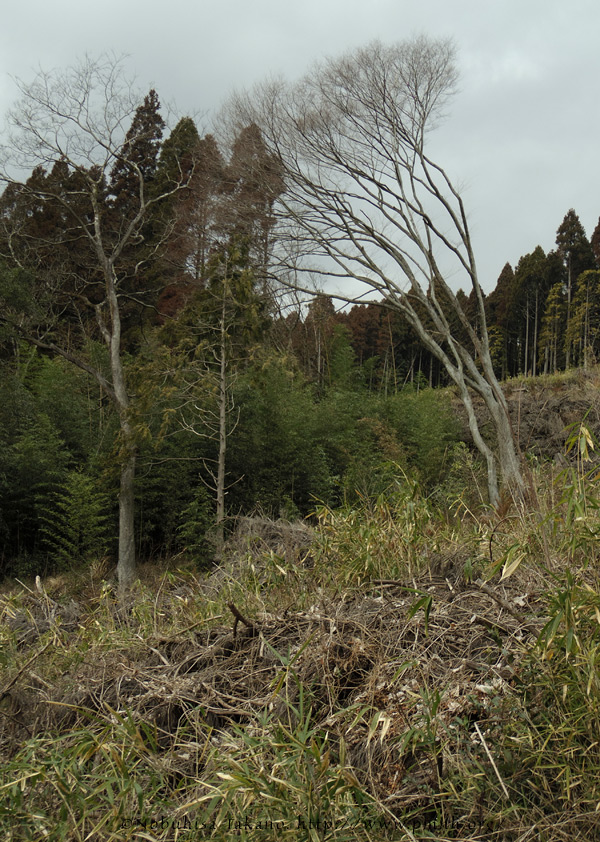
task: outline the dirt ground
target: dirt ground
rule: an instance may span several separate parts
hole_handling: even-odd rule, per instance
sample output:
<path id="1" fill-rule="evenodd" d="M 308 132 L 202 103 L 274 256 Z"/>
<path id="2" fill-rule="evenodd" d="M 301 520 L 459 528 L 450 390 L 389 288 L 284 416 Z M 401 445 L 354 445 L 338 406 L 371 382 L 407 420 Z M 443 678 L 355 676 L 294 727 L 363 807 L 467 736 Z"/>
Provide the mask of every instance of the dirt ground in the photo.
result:
<path id="1" fill-rule="evenodd" d="M 502 383 L 508 402 L 512 424 L 522 451 L 542 461 L 564 462 L 565 444 L 572 432 L 572 425 L 577 425 L 584 421 L 600 442 L 600 371 L 595 369 L 589 372 L 577 371 L 568 377 L 524 378 Z M 487 412 L 481 401 L 475 400 L 477 418 L 485 435 L 493 442 L 493 433 Z M 464 441 L 472 443 L 465 412 L 459 400 L 455 398 L 452 405 L 461 422 Z"/>

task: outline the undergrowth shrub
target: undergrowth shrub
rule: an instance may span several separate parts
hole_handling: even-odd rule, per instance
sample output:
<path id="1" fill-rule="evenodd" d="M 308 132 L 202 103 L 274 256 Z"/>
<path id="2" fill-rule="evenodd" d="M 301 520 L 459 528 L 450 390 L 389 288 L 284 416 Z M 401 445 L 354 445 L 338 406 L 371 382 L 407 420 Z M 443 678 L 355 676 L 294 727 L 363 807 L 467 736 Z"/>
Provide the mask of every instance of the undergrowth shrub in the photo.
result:
<path id="1" fill-rule="evenodd" d="M 346 748 L 343 738 L 331 744 L 327 732 L 313 723 L 310 697 L 301 686 L 297 705 L 289 704 L 294 723 L 279 722 L 267 713 L 261 716 L 256 727 L 251 729 L 234 728 L 230 740 L 219 746 L 219 768 L 214 781 L 206 784 L 209 791 L 201 800 L 207 805 L 206 817 L 210 822 L 211 832 L 205 831 L 207 839 L 229 841 L 233 831 L 242 832 L 240 838 L 259 842 L 324 839 L 348 842 L 359 840 L 394 838 L 385 831 L 395 829 L 395 822 L 363 787 L 346 761 Z"/>
<path id="2" fill-rule="evenodd" d="M 122 703 L 87 712 L 86 726 L 60 736 L 49 731 L 20 745 L 0 769 L 0 836 L 9 840 L 75 841 L 244 839 L 248 842 L 413 839 L 539 839 L 548 842 L 600 838 L 600 593 L 597 568 L 597 480 L 587 460 L 579 459 L 553 484 L 551 470 L 535 466 L 538 500 L 499 518 L 486 507 L 477 509 L 461 489 L 452 499 L 461 513 L 450 523 L 440 516 L 444 498 L 424 495 L 414 475 L 390 464 L 386 492 L 340 508 L 318 506 L 314 540 L 300 556 L 266 545 L 263 553 L 249 540 L 208 576 L 169 570 L 154 587 L 137 588 L 132 605 L 122 605 L 108 586 L 97 596 L 92 616 L 78 626 L 76 642 L 52 627 L 39 642 L 41 655 L 27 673 L 30 652 L 19 649 L 20 625 L 2 632 L 2 666 L 20 680 L 50 685 L 84 658 L 108 652 L 121 671 L 137 660 L 152 682 L 160 662 L 173 676 L 178 663 L 190 667 L 216 650 L 214 672 L 208 677 L 221 718 L 215 725 L 213 700 L 200 704 L 189 690 L 168 724 L 142 720 L 149 691 L 142 686 L 135 715 Z M 406 583 L 423 571 L 432 548 L 451 554 L 458 547 L 480 566 L 485 556 L 487 585 L 458 565 L 413 587 L 412 607 L 403 607 L 409 588 L 402 587 L 402 599 L 376 585 L 380 579 Z M 367 582 L 378 618 L 403 610 L 400 654 L 377 648 L 386 623 L 368 627 L 356 585 Z M 203 532 L 202 506 L 186 513 L 191 544 Z M 158 709 L 173 709 L 174 684 L 150 693 Z M 372 645 L 380 654 L 349 664 L 355 636 L 357 647 Z M 251 622 L 231 635 L 231 603 Z M 13 619 L 24 611 L 16 598 L 5 601 L 5 613 Z M 299 622 L 314 623 L 301 644 L 295 636 Z M 583 430 L 576 430 L 579 452 L 592 449 Z M 269 644 L 267 628 L 286 649 L 285 657 Z M 325 685 L 323 651 L 328 653 L 331 684 Z M 313 646 L 315 628 L 328 646 L 325 651 Z M 408 667 L 428 663 L 411 679 Z M 472 466 L 465 460 L 462 478 L 467 482 Z M 273 668 L 261 690 L 257 678 Z M 248 678 L 258 682 L 247 697 Z M 29 604 L 39 607 L 36 595 L 29 593 Z"/>
<path id="3" fill-rule="evenodd" d="M 407 455 L 408 465 L 417 471 L 422 485 L 428 491 L 442 480 L 448 468 L 448 457 L 460 436 L 459 425 L 456 417 L 452 410 L 447 392 L 428 388 L 417 391 L 405 390 L 387 399 L 384 408 L 384 416 L 395 431 Z"/>
<path id="4" fill-rule="evenodd" d="M 548 593 L 549 617 L 540 634 L 537 643 L 518 667 L 518 682 L 504 717 L 505 724 L 497 739 L 496 755 L 500 775 L 510 791 L 513 813 L 522 823 L 535 824 L 540 838 L 551 840 L 573 838 L 595 839 L 600 829 L 598 806 L 600 802 L 600 747 L 597 736 L 600 731 L 600 681 L 598 671 L 600 659 L 600 594 L 588 586 L 579 584 L 567 570 L 555 590 Z"/>
<path id="5" fill-rule="evenodd" d="M 517 679 L 503 719 L 504 725 L 494 740 L 498 773 L 497 798 L 504 796 L 500 780 L 509 793 L 513 817 L 522 826 L 535 826 L 540 839 L 597 838 L 600 832 L 600 745 L 596 736 L 600 733 L 600 600 L 598 565 L 598 471 L 590 465 L 595 442 L 584 422 L 572 425 L 566 449 L 573 462 L 539 489 L 536 507 L 508 516 L 494 528 L 495 546 L 502 547 L 490 568 L 490 577 L 500 573 L 503 580 L 519 575 L 523 584 L 538 581 L 541 622 L 536 638 L 517 669 Z"/>
<path id="6" fill-rule="evenodd" d="M 181 511 L 180 524 L 177 531 L 178 535 L 182 542 L 186 552 L 190 554 L 201 562 L 206 562 L 214 551 L 214 546 L 210 540 L 210 535 L 214 522 L 214 503 L 211 499 L 207 489 L 202 485 L 198 485 L 193 498 Z"/>
<path id="7" fill-rule="evenodd" d="M 464 442 L 454 442 L 447 447 L 444 474 L 433 490 L 431 496 L 432 502 L 437 506 L 447 511 L 456 506 L 470 510 L 479 509 L 487 500 L 487 474 L 483 462 L 477 458 Z"/>
<path id="8" fill-rule="evenodd" d="M 1 775 L 0 829 L 6 842 L 38 842 L 43 839 L 49 842 L 68 842 L 87 839 L 124 840 L 138 838 L 139 827 L 130 818 L 161 814 L 165 803 L 165 780 L 155 759 L 156 735 L 151 727 L 144 723 L 135 723 L 130 714 L 113 711 L 108 717 L 92 716 L 89 727 L 59 736 L 48 735 L 29 740 L 12 760 L 3 767 Z"/>
<path id="9" fill-rule="evenodd" d="M 73 569 L 87 564 L 94 558 L 103 557 L 108 551 L 112 524 L 108 496 L 104 491 L 98 488 L 97 479 L 79 470 L 68 471 L 59 490 L 49 495 L 40 505 L 41 512 L 40 516 L 41 528 L 46 548 L 54 565 L 61 570 Z"/>
<path id="10" fill-rule="evenodd" d="M 421 492 L 418 482 L 398 468 L 396 479 L 384 494 L 380 494 L 375 501 L 367 499 L 360 506 L 347 506 L 334 510 L 324 506 L 317 507 L 316 513 L 319 521 L 316 556 L 324 562 L 317 565 L 320 572 L 326 576 L 334 577 L 339 584 L 359 584 L 367 580 L 390 578 L 412 575 L 421 565 L 420 549 L 425 543 L 432 530 L 432 510 Z"/>

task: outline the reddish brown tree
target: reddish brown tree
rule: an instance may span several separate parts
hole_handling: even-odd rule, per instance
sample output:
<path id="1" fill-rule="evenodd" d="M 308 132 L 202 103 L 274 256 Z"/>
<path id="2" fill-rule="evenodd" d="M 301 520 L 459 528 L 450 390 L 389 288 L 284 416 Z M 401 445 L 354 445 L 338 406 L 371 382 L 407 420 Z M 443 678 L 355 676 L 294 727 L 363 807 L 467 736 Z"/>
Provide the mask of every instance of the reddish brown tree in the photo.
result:
<path id="1" fill-rule="evenodd" d="M 600 219 L 592 235 L 590 242 L 595 259 L 597 268 L 600 268 Z"/>
<path id="2" fill-rule="evenodd" d="M 268 151 L 257 124 L 252 123 L 240 130 L 234 142 L 230 161 L 225 176 L 228 199 L 226 214 L 226 224 L 236 236 L 246 238 L 250 246 L 255 274 L 265 293 L 267 288 L 269 259 L 271 247 L 271 233 L 275 223 L 274 204 L 285 188 L 281 164 L 276 157 Z"/>

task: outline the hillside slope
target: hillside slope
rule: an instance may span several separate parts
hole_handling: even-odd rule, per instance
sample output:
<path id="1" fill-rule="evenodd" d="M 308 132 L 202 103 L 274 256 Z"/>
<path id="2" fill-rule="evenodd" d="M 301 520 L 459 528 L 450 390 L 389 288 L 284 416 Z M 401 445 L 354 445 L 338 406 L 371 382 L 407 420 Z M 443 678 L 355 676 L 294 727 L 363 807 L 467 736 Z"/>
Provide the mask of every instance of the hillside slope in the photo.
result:
<path id="1" fill-rule="evenodd" d="M 596 368 L 587 372 L 579 370 L 560 375 L 520 378 L 505 381 L 502 385 L 508 401 L 512 424 L 523 452 L 533 455 L 542 462 L 551 461 L 563 462 L 566 442 L 569 437 L 571 425 L 579 424 L 585 419 L 586 424 L 596 438 L 600 441 L 600 369 Z M 474 400 L 476 413 L 484 433 L 493 443 L 493 432 L 487 411 L 481 400 Z M 455 397 L 453 404 L 455 411 L 461 422 L 465 442 L 472 444 L 465 411 L 460 401 Z"/>

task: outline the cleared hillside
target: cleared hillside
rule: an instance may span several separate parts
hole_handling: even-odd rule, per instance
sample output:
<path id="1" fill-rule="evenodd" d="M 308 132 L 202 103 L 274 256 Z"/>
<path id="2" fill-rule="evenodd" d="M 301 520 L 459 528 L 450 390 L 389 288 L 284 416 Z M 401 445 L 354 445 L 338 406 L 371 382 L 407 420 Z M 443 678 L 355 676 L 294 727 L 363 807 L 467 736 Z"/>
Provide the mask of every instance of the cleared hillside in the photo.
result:
<path id="1" fill-rule="evenodd" d="M 377 500 L 338 510 L 317 509 L 313 526 L 244 518 L 229 542 L 221 565 L 202 574 L 183 556 L 163 568 L 147 567 L 128 599 L 119 599 L 99 569 L 5 590 L 0 602 L 3 673 L 0 690 L 1 826 L 6 840 L 164 840 L 195 839 L 296 840 L 453 839 L 458 840 L 595 839 L 600 831 L 600 677 L 600 598 L 598 572 L 598 497 L 595 479 L 587 474 L 576 434 L 573 468 L 532 466 L 530 506 L 500 516 L 471 506 L 472 488 L 440 502 L 423 497 L 415 481 L 403 475 Z M 572 403 L 586 399 L 588 379 Z"/>

